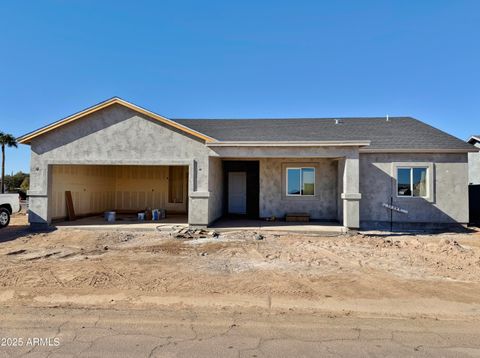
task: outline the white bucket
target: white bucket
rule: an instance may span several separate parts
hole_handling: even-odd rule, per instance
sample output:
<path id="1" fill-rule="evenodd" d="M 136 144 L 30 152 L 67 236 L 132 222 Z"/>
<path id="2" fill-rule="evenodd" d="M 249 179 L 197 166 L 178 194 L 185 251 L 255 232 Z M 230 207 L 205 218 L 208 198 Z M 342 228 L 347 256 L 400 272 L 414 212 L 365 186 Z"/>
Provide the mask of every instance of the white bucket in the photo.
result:
<path id="1" fill-rule="evenodd" d="M 145 219 L 145 213 L 138 213 L 138 220 L 140 221 L 144 221 Z"/>
<path id="2" fill-rule="evenodd" d="M 105 220 L 108 222 L 115 222 L 116 218 L 116 212 L 112 211 L 108 212 L 105 212 Z"/>

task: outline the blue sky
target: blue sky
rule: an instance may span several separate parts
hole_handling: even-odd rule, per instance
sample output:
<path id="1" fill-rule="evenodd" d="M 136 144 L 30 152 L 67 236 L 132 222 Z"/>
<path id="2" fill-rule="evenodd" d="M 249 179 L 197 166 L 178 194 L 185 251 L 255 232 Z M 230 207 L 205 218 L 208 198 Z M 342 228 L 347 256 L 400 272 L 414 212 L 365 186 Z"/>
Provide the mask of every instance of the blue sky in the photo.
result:
<path id="1" fill-rule="evenodd" d="M 368 1 L 248 1 L 92 1 L 88 0 L 36 1 L 0 1 L 0 129 L 18 136 L 108 98 L 118 96 L 168 117 L 326 117 L 404 115 L 414 116 L 463 139 L 480 131 L 480 1 Z M 29 171 L 29 147 L 21 145 L 19 149 L 7 151 L 6 173 L 19 170 Z"/>

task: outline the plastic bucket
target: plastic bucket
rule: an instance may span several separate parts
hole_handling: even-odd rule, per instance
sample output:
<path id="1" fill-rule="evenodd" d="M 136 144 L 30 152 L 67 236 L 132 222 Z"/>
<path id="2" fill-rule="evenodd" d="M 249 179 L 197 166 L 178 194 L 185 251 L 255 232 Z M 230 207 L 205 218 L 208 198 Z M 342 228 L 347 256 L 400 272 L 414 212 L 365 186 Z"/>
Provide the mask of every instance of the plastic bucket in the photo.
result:
<path id="1" fill-rule="evenodd" d="M 144 221 L 145 219 L 145 213 L 138 213 L 138 220 L 140 221 Z"/>
<path id="2" fill-rule="evenodd" d="M 105 220 L 108 222 L 115 222 L 116 218 L 116 212 L 112 211 L 108 212 L 105 212 Z"/>
<path id="3" fill-rule="evenodd" d="M 166 217 L 166 210 L 164 209 L 160 209 L 159 212 L 159 219 L 165 219 Z"/>

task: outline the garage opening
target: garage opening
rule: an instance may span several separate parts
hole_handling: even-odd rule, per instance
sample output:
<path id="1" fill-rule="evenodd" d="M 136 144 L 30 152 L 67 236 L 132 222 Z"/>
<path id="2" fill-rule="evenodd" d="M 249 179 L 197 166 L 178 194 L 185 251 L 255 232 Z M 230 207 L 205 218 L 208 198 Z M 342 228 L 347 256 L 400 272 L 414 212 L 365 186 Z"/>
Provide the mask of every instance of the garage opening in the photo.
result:
<path id="1" fill-rule="evenodd" d="M 144 222 L 152 222 L 150 212 L 155 209 L 165 213 L 167 217 L 158 221 L 188 223 L 188 166 L 146 166 L 124 165 L 53 165 L 51 169 L 50 204 L 50 216 L 53 222 L 64 221 L 68 218 L 66 192 L 71 192 L 73 207 L 77 218 L 76 222 L 104 223 L 104 213 L 113 210 L 116 214 L 116 222 L 125 222 L 140 223 L 138 213 L 146 213 Z"/>

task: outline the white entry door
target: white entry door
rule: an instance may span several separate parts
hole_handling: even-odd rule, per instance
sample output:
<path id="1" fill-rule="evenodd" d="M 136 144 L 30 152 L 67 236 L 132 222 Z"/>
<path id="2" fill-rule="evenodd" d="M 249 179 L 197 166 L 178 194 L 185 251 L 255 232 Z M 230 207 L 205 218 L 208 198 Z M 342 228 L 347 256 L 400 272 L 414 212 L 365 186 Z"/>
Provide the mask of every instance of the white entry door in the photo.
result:
<path id="1" fill-rule="evenodd" d="M 228 179 L 228 188 L 229 192 L 228 195 L 228 212 L 232 214 L 246 214 L 246 194 L 247 190 L 246 185 L 246 172 L 229 172 Z"/>

